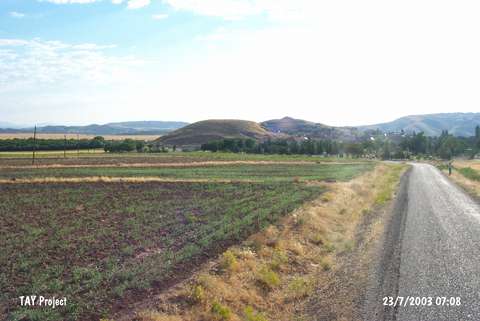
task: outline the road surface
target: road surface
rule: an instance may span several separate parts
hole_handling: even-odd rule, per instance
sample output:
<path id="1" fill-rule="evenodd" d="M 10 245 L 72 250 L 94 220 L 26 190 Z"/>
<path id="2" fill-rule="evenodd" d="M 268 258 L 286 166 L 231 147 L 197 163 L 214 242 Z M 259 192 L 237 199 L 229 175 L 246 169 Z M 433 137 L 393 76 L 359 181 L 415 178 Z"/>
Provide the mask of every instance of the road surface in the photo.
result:
<path id="1" fill-rule="evenodd" d="M 407 203 L 404 209 L 404 222 L 402 227 L 398 275 L 396 290 L 392 295 L 400 297 L 430 297 L 434 300 L 432 306 L 401 306 L 394 310 L 392 319 L 399 321 L 443 321 L 480 320 L 480 207 L 475 201 L 434 167 L 426 164 L 413 164 L 406 185 Z M 451 303 L 459 304 L 461 306 L 451 306 Z"/>

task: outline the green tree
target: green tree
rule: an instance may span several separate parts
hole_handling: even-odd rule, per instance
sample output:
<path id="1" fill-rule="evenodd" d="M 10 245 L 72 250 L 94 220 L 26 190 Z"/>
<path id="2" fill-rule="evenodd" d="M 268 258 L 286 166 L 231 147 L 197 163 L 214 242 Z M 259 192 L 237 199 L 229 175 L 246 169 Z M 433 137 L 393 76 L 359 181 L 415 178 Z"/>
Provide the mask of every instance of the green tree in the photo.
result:
<path id="1" fill-rule="evenodd" d="M 449 136 L 444 138 L 438 151 L 438 155 L 443 159 L 450 159 L 455 156 L 459 154 L 461 152 L 460 150 L 461 146 L 456 138 L 450 135 Z"/>
<path id="2" fill-rule="evenodd" d="M 476 149 L 480 149 L 480 125 L 477 125 L 475 129 L 475 144 Z"/>
<path id="3" fill-rule="evenodd" d="M 354 157 L 358 157 L 362 155 L 364 151 L 362 146 L 361 144 L 353 143 L 348 143 L 347 145 L 346 143 L 345 149 L 346 153 L 351 155 Z"/>

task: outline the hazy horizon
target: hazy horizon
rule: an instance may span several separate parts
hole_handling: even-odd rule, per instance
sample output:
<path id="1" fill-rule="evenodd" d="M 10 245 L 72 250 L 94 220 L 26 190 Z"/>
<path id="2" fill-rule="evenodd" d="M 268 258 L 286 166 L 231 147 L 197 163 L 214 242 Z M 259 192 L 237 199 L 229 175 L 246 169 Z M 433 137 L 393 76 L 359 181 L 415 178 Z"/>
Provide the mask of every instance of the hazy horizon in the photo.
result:
<path id="1" fill-rule="evenodd" d="M 460 4 L 434 0 L 387 2 L 378 0 L 331 2 L 308 0 L 64 0 L 8 0 L 0 2 L 0 122 L 26 123 L 85 124 L 150 119 L 192 122 L 210 118 L 227 118 L 260 121 L 288 116 L 336 126 L 356 126 L 387 122 L 406 115 L 454 112 L 476 112 L 480 105 L 480 97 L 477 93 L 480 86 L 480 44 L 475 41 L 480 27 L 480 3 L 466 0 Z"/>
<path id="2" fill-rule="evenodd" d="M 118 121 L 96 122 L 78 123 L 72 122 L 58 123 L 54 122 L 36 123 L 27 124 L 23 123 L 18 123 L 7 121 L 0 121 L 0 128 L 6 128 L 5 124 L 9 124 L 13 126 L 12 129 L 17 128 L 24 128 L 36 126 L 40 127 L 49 126 L 79 126 L 98 125 L 102 125 L 111 123 L 134 122 L 150 121 L 169 122 L 182 122 L 191 123 L 204 120 L 221 119 L 236 119 L 234 118 L 218 118 L 213 117 L 209 118 L 201 119 L 190 122 L 183 120 L 175 120 L 153 119 L 122 120 Z M 276 119 L 279 119 L 287 117 L 309 121 L 316 123 L 321 123 L 325 125 L 329 125 L 330 124 L 319 121 L 308 119 L 303 118 L 293 117 L 289 115 L 285 115 L 285 116 L 260 120 L 244 119 L 240 120 L 244 120 L 260 122 Z M 387 123 L 395 120 L 399 118 L 396 118 L 384 122 L 376 123 L 368 123 L 356 125 L 359 126 L 366 126 L 378 124 L 383 123 Z M 480 113 L 480 112 L 448 112 L 444 113 L 440 113 L 441 114 L 457 114 Z M 427 115 L 429 114 L 411 114 L 398 117 L 418 116 Z M 336 127 L 356 127 L 349 125 L 331 125 Z M 439 114 L 439 113 L 432 113 L 435 114 Z"/>

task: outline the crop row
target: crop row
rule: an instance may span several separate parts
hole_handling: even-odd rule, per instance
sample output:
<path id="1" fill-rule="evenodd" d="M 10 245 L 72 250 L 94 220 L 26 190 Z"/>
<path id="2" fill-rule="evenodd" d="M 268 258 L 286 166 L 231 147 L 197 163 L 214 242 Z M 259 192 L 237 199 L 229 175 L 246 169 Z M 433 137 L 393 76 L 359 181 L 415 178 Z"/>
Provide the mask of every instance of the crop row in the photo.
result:
<path id="1" fill-rule="evenodd" d="M 119 177 L 156 177 L 176 179 L 201 179 L 224 180 L 245 180 L 268 181 L 280 181 L 291 180 L 295 178 L 306 180 L 336 180 L 345 181 L 373 168 L 374 163 L 335 164 L 297 164 L 293 165 L 283 164 L 262 164 L 207 166 L 189 167 L 182 168 L 168 167 L 121 167 L 55 168 L 38 168 L 24 169 L 14 168 L 2 169 L 0 172 L 0 178 L 6 179 L 17 178 L 50 177 L 87 177 L 96 176 Z"/>
<path id="2" fill-rule="evenodd" d="M 208 183 L 168 183 L 118 184 L 97 183 L 93 184 L 52 184 L 44 185 L 26 184 L 0 185 L 0 242 L 2 249 L 0 257 L 0 318 L 8 315 L 9 320 L 92 320 L 110 312 L 115 303 L 134 298 L 151 289 L 161 289 L 172 280 L 188 273 L 192 267 L 219 253 L 228 246 L 277 221 L 279 217 L 290 212 L 304 202 L 322 193 L 322 187 L 291 183 L 240 183 L 234 184 Z M 31 293 L 46 296 L 67 297 L 68 306 L 55 309 L 30 309 L 20 307 L 14 298 Z"/>

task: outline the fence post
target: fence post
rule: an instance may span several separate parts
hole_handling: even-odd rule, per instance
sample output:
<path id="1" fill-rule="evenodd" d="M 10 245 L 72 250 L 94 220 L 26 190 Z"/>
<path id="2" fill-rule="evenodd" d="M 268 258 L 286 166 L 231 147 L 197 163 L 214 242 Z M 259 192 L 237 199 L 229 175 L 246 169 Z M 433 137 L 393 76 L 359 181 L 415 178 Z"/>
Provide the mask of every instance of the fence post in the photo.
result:
<path id="1" fill-rule="evenodd" d="M 33 144 L 33 148 L 32 161 L 32 165 L 36 164 L 35 163 L 36 145 L 36 124 L 34 128 Z"/>

